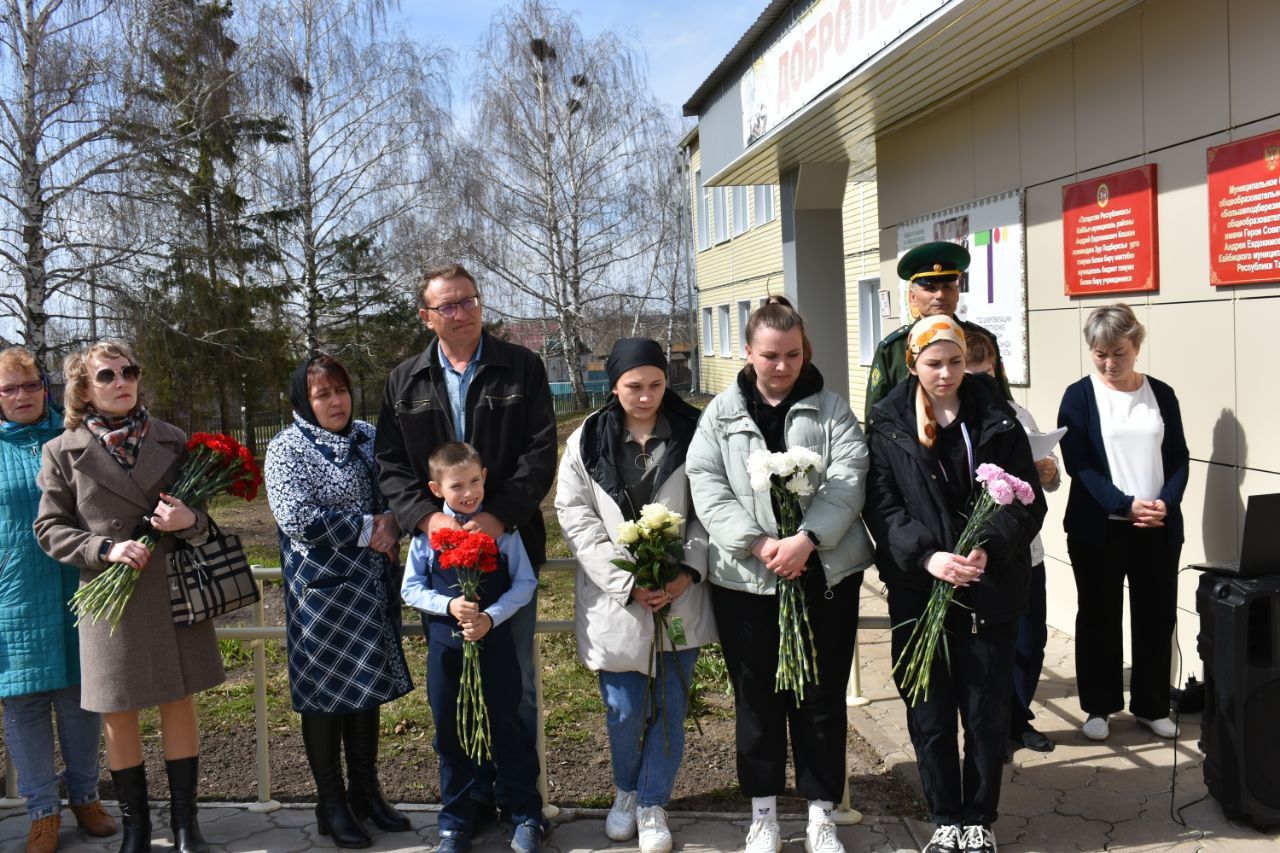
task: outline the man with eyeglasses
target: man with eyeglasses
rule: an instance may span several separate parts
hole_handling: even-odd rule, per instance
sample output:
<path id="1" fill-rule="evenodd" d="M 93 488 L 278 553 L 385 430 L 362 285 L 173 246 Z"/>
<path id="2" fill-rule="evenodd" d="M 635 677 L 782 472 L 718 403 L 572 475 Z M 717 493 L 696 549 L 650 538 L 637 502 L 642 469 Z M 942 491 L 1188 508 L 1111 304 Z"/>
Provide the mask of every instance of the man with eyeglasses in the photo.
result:
<path id="1" fill-rule="evenodd" d="M 953 318 L 967 332 L 981 332 L 994 342 L 995 335 L 977 324 L 954 317 L 959 303 L 961 274 L 969 267 L 970 255 L 964 246 L 948 241 L 937 241 L 918 246 L 905 253 L 897 267 L 898 276 L 909 282 L 909 298 L 913 318 L 943 315 Z M 864 413 L 864 423 L 870 416 L 873 406 L 910 375 L 906 362 L 907 336 L 914 321 L 888 334 L 877 346 L 869 371 Z M 1011 398 L 1005 370 L 997 345 L 995 367 L 996 375 L 1006 398 Z"/>
<path id="2" fill-rule="evenodd" d="M 538 356 L 526 348 L 497 338 L 483 329 L 483 302 L 474 277 L 461 265 L 453 264 L 426 272 L 419 287 L 419 317 L 436 336 L 424 351 L 393 368 L 386 383 L 375 442 L 380 486 L 404 531 L 420 530 L 429 534 L 440 528 L 459 526 L 429 489 L 428 456 L 444 441 L 465 441 L 477 449 L 487 469 L 484 510 L 467 521 L 468 528 L 482 530 L 497 540 L 505 531 L 518 529 L 535 570 L 546 560 L 546 535 L 540 504 L 551 488 L 557 463 L 557 436 L 553 403 L 545 367 Z M 532 732 L 541 728 L 536 709 L 535 674 L 531 658 L 537 601 L 537 594 L 510 619 L 524 687 L 518 711 Z M 495 817 L 493 783 L 473 785 L 477 826 Z M 500 784 L 495 802 L 505 802 Z"/>

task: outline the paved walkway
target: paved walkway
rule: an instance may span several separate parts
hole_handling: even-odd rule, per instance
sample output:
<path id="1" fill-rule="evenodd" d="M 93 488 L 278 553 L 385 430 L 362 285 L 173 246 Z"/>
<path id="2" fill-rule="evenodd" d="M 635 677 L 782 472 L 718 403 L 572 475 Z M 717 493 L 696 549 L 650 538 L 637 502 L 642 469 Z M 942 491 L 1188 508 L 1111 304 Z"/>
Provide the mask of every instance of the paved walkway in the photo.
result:
<path id="1" fill-rule="evenodd" d="M 1066 634 L 1051 632 L 1036 725 L 1058 743 L 1056 751 L 1043 755 L 1020 749 L 1006 771 L 997 835 L 1004 852 L 1094 850 L 1149 851 L 1280 851 L 1280 832 L 1264 833 L 1226 821 L 1217 803 L 1208 797 L 1182 811 L 1185 827 L 1170 819 L 1171 801 L 1179 807 L 1204 797 L 1198 718 L 1183 719 L 1183 733 L 1176 743 L 1155 738 L 1122 715 L 1113 721 L 1111 740 L 1100 744 L 1085 740 L 1078 731 L 1083 719 L 1074 697 L 1072 645 Z M 891 684 L 888 629 L 872 626 L 861 631 L 862 689 L 871 704 L 850 710 L 850 721 L 903 779 L 918 787 L 913 755 L 906 732 L 904 708 Z M 333 849 L 331 842 L 317 835 L 311 810 L 292 806 L 264 815 L 235 804 L 203 804 L 200 824 L 217 849 L 239 853 L 273 853 Z M 933 828 L 913 820 L 867 816 L 861 825 L 840 828 L 839 833 L 849 853 L 919 850 Z M 679 851 L 740 851 L 747 823 L 743 815 L 674 814 L 671 821 Z M 545 847 L 551 853 L 597 850 L 635 851 L 634 846 L 606 842 L 603 832 L 603 811 L 565 810 Z M 408 806 L 414 832 L 376 835 L 373 851 L 433 851 L 436 813 L 432 807 Z M 87 840 L 75 827 L 71 814 L 65 810 L 61 850 L 76 853 L 115 853 L 119 839 Z M 21 851 L 28 824 L 21 809 L 0 809 L 0 851 Z M 862 613 L 875 625 L 886 624 L 887 607 L 871 585 L 864 589 Z M 475 853 L 497 853 L 507 849 L 504 837 L 496 830 L 477 839 Z M 802 849 L 804 826 L 799 820 L 782 822 L 788 851 Z M 171 850 L 165 810 L 155 810 L 155 850 Z"/>

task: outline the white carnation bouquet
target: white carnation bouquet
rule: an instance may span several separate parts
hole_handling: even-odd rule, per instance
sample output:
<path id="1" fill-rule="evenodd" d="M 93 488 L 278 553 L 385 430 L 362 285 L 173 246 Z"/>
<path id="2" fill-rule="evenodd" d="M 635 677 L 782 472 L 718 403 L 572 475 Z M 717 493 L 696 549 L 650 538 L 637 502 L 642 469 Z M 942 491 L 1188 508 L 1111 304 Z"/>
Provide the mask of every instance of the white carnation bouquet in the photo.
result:
<path id="1" fill-rule="evenodd" d="M 755 491 L 770 493 L 776 508 L 779 538 L 785 538 L 798 533 L 803 516 L 800 500 L 813 494 L 816 490 L 815 479 L 824 472 L 825 466 L 821 455 L 804 448 L 794 448 L 780 453 L 758 450 L 751 454 L 747 463 L 751 486 Z M 816 648 L 800 578 L 778 580 L 779 614 L 779 646 L 775 685 L 775 691 L 792 690 L 798 703 L 804 696 L 806 685 L 818 683 L 818 665 Z"/>

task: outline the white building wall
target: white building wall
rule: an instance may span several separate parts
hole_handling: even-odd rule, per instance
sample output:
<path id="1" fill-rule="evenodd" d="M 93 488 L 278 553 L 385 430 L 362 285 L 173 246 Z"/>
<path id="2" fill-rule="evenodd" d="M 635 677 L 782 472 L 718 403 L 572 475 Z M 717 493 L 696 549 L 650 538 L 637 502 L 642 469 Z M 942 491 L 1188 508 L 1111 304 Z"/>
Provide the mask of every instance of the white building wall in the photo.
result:
<path id="1" fill-rule="evenodd" d="M 1208 282 L 1208 202 L 1205 182 L 1206 148 L 1280 128 L 1280 52 L 1272 48 L 1280 25 L 1280 4 L 1266 0 L 1149 0 L 876 143 L 882 280 L 894 281 L 897 224 L 918 215 L 1016 187 L 1025 189 L 1031 385 L 1014 391 L 1044 428 L 1054 423 L 1063 388 L 1093 369 L 1080 333 L 1086 316 L 1097 305 L 1126 300 L 1149 329 L 1139 368 L 1172 384 L 1180 399 L 1192 460 L 1191 478 L 1183 506 L 1188 532 L 1181 563 L 1236 558 L 1246 495 L 1280 491 L 1280 444 L 1272 441 L 1280 415 L 1270 344 L 1280 326 L 1280 284 L 1214 288 Z M 1067 298 L 1064 294 L 1061 188 L 1066 184 L 1148 163 L 1158 164 L 1159 293 Z M 1049 497 L 1050 511 L 1045 527 L 1051 625 L 1073 631 L 1076 593 L 1060 524 L 1068 487 Z M 1200 670 L 1195 650 L 1195 572 L 1180 576 L 1179 643 L 1185 658 L 1184 674 Z"/>

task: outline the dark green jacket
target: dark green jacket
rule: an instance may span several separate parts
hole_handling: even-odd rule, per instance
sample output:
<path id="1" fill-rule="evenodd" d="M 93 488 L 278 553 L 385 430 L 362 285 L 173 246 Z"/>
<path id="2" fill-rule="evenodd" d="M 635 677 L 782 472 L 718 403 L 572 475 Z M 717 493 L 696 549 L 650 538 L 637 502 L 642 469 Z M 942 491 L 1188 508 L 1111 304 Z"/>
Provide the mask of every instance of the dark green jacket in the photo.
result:
<path id="1" fill-rule="evenodd" d="M 870 415 L 873 406 L 888 395 L 890 391 L 910 375 L 905 359 L 911 323 L 900 327 L 885 337 L 878 345 L 869 370 L 864 413 L 864 423 Z M 1012 399 L 1004 366 L 997 342 L 996 374 L 1002 391 L 1006 399 Z M 966 333 L 979 332 L 996 342 L 995 335 L 975 323 L 962 320 L 956 320 Z"/>

